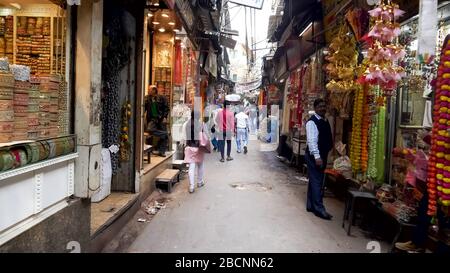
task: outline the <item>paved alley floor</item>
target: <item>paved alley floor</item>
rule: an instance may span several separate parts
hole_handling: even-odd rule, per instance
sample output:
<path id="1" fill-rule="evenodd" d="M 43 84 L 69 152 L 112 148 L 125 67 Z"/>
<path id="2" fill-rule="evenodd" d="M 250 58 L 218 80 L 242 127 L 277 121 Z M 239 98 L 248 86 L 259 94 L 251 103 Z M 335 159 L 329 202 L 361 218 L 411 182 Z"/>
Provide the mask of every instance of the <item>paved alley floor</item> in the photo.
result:
<path id="1" fill-rule="evenodd" d="M 187 174 L 183 182 L 175 186 L 175 192 L 168 195 L 172 201 L 149 222 L 129 248 L 127 252 L 275 252 L 349 252 L 368 253 L 367 246 L 371 239 L 364 236 L 357 227 L 352 227 L 352 236 L 348 236 L 341 226 L 344 207 L 343 202 L 333 198 L 325 198 L 324 201 L 327 209 L 334 217 L 332 221 L 323 220 L 305 211 L 307 185 L 296 171 L 278 160 L 272 146 L 252 140 L 248 155 L 237 154 L 234 146 L 232 152 L 233 161 L 223 163 L 219 162 L 220 153 L 207 154 L 205 169 L 206 185 L 198 189 L 192 194 L 188 193 Z M 386 252 L 386 244 L 381 242 L 381 251 Z"/>

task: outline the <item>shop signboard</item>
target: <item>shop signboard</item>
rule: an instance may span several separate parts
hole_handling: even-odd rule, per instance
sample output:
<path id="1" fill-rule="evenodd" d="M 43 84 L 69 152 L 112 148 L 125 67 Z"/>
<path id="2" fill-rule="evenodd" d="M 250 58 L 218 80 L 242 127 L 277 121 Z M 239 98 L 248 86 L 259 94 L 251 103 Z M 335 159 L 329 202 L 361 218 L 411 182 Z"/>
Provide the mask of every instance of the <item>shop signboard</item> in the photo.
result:
<path id="1" fill-rule="evenodd" d="M 220 36 L 220 41 L 221 45 L 222 45 L 228 48 L 234 49 L 236 45 L 237 41 L 231 38 L 227 37 L 223 35 Z"/>
<path id="2" fill-rule="evenodd" d="M 252 8 L 258 9 L 262 9 L 262 8 L 264 1 L 265 0 L 232 0 L 228 1 L 239 5 L 246 6 Z"/>
<path id="3" fill-rule="evenodd" d="M 258 89 L 261 85 L 261 79 L 256 79 L 258 80 L 250 81 L 252 82 L 238 83 L 236 84 L 235 89 L 236 93 L 243 93 L 250 92 L 250 91 Z"/>
<path id="4" fill-rule="evenodd" d="M 176 6 L 179 10 L 179 12 L 185 24 L 185 28 L 187 28 L 188 32 L 191 32 L 193 30 L 194 22 L 194 18 L 192 9 L 188 0 L 176 0 Z"/>

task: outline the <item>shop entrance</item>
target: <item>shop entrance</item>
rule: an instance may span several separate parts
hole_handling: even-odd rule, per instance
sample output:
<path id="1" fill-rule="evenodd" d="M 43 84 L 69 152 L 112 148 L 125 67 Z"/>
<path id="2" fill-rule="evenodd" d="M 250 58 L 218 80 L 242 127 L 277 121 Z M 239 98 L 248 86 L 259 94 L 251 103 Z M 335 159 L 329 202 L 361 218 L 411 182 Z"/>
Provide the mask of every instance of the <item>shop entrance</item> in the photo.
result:
<path id="1" fill-rule="evenodd" d="M 91 222 L 91 235 L 94 239 L 98 233 L 108 226 L 125 211 L 137 202 L 138 195 L 135 191 L 135 139 L 136 115 L 136 37 L 138 16 L 132 11 L 126 10 L 122 3 L 118 1 L 112 1 L 104 5 L 103 41 L 102 64 L 102 153 L 102 174 L 100 190 L 92 197 Z"/>

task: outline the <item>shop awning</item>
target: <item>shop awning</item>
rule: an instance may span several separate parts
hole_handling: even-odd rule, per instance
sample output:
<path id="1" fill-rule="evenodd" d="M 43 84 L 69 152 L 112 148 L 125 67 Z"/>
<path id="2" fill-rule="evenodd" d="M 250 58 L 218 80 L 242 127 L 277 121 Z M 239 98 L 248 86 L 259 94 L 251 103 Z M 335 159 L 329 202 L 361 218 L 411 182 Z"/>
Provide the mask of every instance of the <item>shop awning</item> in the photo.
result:
<path id="1" fill-rule="evenodd" d="M 278 25 L 281 23 L 283 15 L 271 15 L 269 18 L 268 29 L 267 38 L 270 39 L 273 35 Z"/>
<path id="2" fill-rule="evenodd" d="M 236 93 L 245 93 L 258 89 L 261 85 L 261 79 L 258 79 L 250 82 L 240 83 L 236 83 L 235 88 Z"/>
<path id="3" fill-rule="evenodd" d="M 279 41 L 285 30 L 291 22 L 294 15 L 303 15 L 301 16 L 296 16 L 297 18 L 296 20 L 300 22 L 303 21 L 302 16 L 306 16 L 317 8 L 321 3 L 316 0 L 304 0 L 300 1 L 290 1 L 290 5 L 285 5 L 282 20 L 281 22 L 275 31 L 273 36 L 270 39 L 271 42 Z"/>
<path id="4" fill-rule="evenodd" d="M 217 29 L 214 23 L 214 21 L 212 15 L 209 10 L 199 7 L 197 9 L 197 14 L 202 24 L 204 32 L 205 31 L 217 31 Z"/>

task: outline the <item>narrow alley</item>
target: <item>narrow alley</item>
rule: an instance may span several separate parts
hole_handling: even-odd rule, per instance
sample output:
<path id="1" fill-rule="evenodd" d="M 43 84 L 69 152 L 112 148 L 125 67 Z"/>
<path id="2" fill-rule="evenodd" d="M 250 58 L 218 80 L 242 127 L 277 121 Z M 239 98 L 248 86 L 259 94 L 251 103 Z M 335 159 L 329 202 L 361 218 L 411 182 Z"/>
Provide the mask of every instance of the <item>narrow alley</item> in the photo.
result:
<path id="1" fill-rule="evenodd" d="M 366 247 L 370 239 L 366 238 L 355 227 L 350 238 L 341 226 L 344 204 L 333 198 L 326 198 L 324 202 L 330 212 L 334 217 L 332 221 L 326 221 L 316 217 L 305 210 L 307 184 L 299 173 L 278 160 L 273 151 L 263 151 L 271 148 L 254 139 L 250 145 L 248 155 L 237 154 L 233 148 L 233 161 L 223 163 L 219 162 L 220 155 L 214 153 L 207 155 L 205 168 L 206 186 L 197 189 L 192 195 L 188 193 L 187 174 L 183 179 L 167 197 L 172 200 L 148 223 L 138 223 L 146 226 L 128 249 L 120 251 L 135 252 L 283 252 L 369 252 Z M 137 221 L 136 217 L 130 221 Z"/>
<path id="2" fill-rule="evenodd" d="M 437 0 L 44 0 L 0 0 L 0 253 L 184 253 L 230 253 L 315 253 L 450 253 L 450 1 Z"/>

